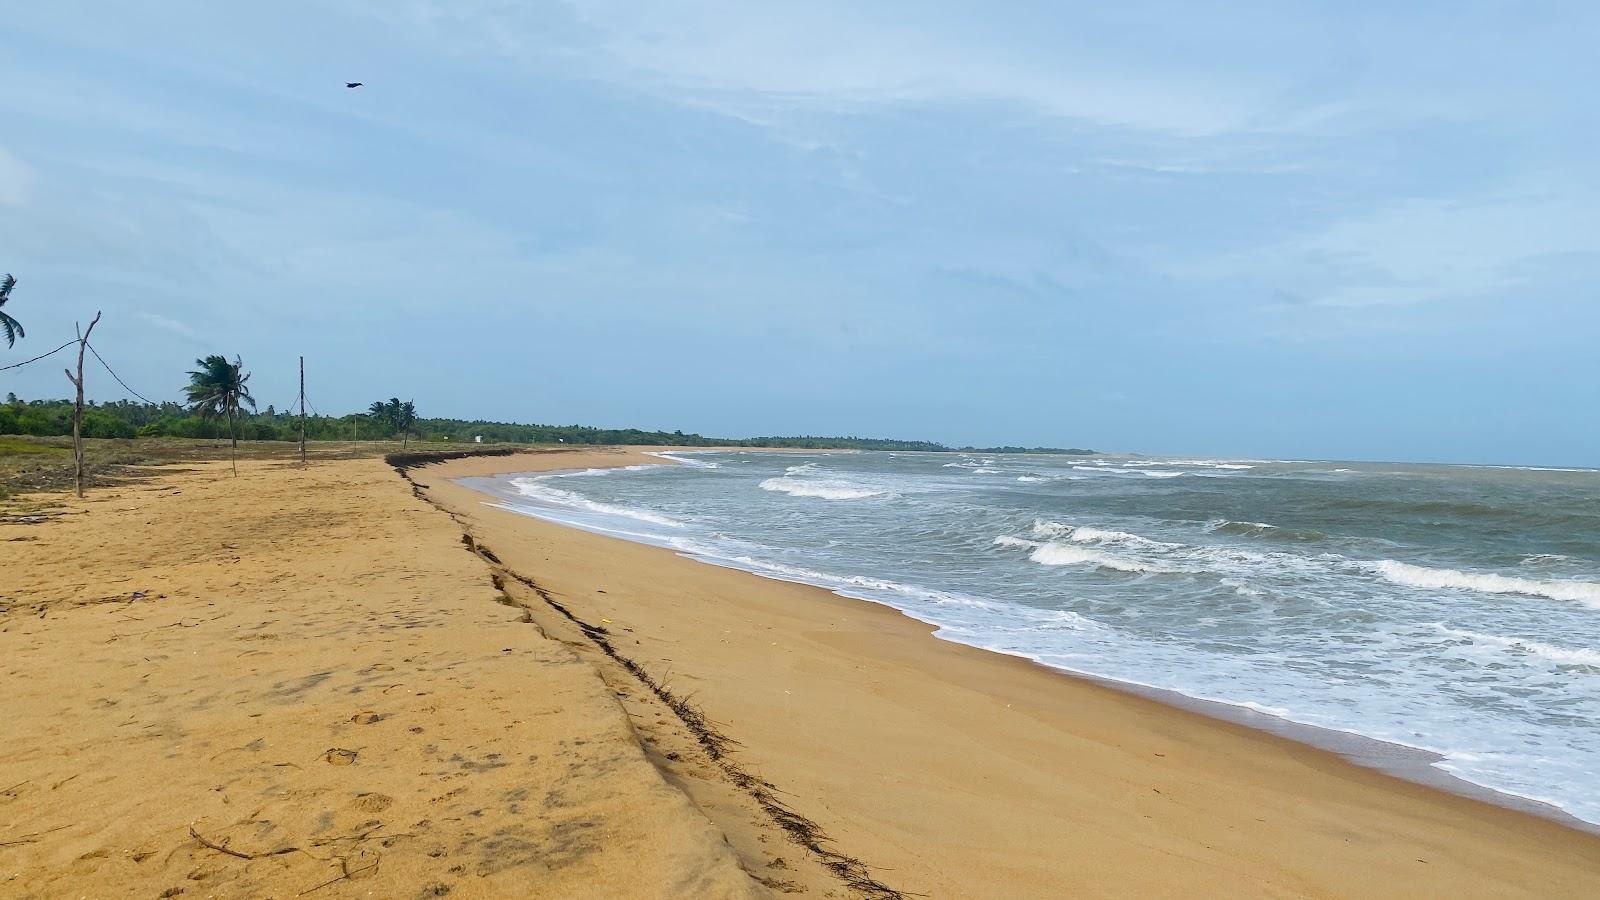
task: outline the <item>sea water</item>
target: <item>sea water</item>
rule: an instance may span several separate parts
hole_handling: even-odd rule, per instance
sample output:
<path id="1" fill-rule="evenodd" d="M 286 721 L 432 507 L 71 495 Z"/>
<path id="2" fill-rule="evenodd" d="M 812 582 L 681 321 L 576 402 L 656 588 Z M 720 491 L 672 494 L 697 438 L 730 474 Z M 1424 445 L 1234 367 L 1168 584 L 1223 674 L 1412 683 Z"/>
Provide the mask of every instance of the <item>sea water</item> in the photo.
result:
<path id="1" fill-rule="evenodd" d="M 1031 658 L 1045 665 L 1243 707 L 1286 720 L 1432 751 L 1437 768 L 1484 787 L 1552 805 L 1591 823 L 1600 823 L 1600 472 L 1582 469 L 1033 455 L 719 452 L 663 454 L 681 463 L 475 479 L 512 510 L 677 550 L 695 558 L 883 603 L 936 626 L 944 639 Z"/>

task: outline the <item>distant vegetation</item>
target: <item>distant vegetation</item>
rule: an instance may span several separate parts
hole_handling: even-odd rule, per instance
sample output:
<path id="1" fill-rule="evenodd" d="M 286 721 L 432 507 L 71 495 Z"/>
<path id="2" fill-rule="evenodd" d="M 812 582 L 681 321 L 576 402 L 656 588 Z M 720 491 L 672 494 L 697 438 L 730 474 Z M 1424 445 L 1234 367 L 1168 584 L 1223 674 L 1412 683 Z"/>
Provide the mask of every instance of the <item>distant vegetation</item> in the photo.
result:
<path id="1" fill-rule="evenodd" d="M 375 401 L 369 408 L 367 415 L 372 421 L 389 429 L 390 433 L 401 435 L 403 448 L 416 432 L 418 423 L 414 402 L 409 400 L 402 403 L 398 398 L 392 398 L 388 401 Z"/>
<path id="2" fill-rule="evenodd" d="M 935 442 L 853 437 L 768 436 L 739 439 L 714 438 L 694 433 L 599 428 L 577 425 L 563 426 L 417 417 L 413 404 L 396 400 L 375 402 L 368 412 L 340 416 L 308 415 L 306 421 L 307 440 L 404 440 L 415 437 L 432 442 L 470 442 L 480 435 L 485 443 L 608 445 L 640 445 L 920 451 L 947 451 L 955 449 Z M 152 404 L 117 401 L 86 406 L 83 433 L 92 438 L 172 437 L 226 439 L 230 435 L 227 415 L 202 415 L 174 402 Z M 0 434 L 55 436 L 71 434 L 72 402 L 65 400 L 22 401 L 10 394 L 0 408 Z M 235 400 L 224 405 L 232 407 L 234 434 L 241 440 L 299 440 L 299 415 L 269 407 L 256 412 Z M 1087 454 L 1087 450 L 1040 448 L 963 448 L 977 453 L 1027 452 Z"/>
<path id="3" fill-rule="evenodd" d="M 1096 450 L 1077 448 L 1066 448 L 1002 446 L 985 448 L 967 447 L 957 448 L 965 452 L 995 454 L 1039 454 L 1078 455 L 1083 456 L 1097 454 Z"/>

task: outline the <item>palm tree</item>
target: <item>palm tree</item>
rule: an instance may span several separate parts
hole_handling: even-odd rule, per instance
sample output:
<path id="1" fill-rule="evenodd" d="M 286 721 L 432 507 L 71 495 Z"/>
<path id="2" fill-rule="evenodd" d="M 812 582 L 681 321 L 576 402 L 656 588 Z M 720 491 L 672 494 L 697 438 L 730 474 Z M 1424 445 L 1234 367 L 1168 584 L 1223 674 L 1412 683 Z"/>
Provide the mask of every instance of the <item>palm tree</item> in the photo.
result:
<path id="1" fill-rule="evenodd" d="M 184 389 L 191 409 L 203 418 L 226 416 L 230 438 L 233 470 L 237 474 L 236 463 L 237 441 L 235 422 L 241 403 L 255 409 L 255 401 L 247 389 L 248 373 L 242 373 L 242 362 L 238 356 L 231 363 L 219 354 L 195 360 L 200 369 L 189 372 L 190 384 Z"/>
<path id="2" fill-rule="evenodd" d="M 416 413 L 413 401 L 409 400 L 399 406 L 396 416 L 396 421 L 403 438 L 403 449 L 407 446 L 409 437 L 416 421 Z"/>
<path id="3" fill-rule="evenodd" d="M 389 419 L 388 412 L 384 402 L 380 400 L 372 403 L 369 407 L 367 415 L 373 422 L 381 428 Z"/>
<path id="4" fill-rule="evenodd" d="M 416 414 L 414 402 L 409 400 L 402 403 L 397 397 L 386 401 L 375 401 L 369 407 L 368 414 L 371 419 L 380 425 L 386 427 L 390 435 L 398 433 L 402 435 L 403 447 L 407 445 L 410 434 L 416 423 Z"/>
<path id="5" fill-rule="evenodd" d="M 0 328 L 3 328 L 9 347 L 14 346 L 15 339 L 26 336 L 20 323 L 4 312 L 0 312 Z M 0 283 L 0 307 L 3 307 L 10 297 L 11 292 L 16 283 L 16 279 L 8 273 Z"/>

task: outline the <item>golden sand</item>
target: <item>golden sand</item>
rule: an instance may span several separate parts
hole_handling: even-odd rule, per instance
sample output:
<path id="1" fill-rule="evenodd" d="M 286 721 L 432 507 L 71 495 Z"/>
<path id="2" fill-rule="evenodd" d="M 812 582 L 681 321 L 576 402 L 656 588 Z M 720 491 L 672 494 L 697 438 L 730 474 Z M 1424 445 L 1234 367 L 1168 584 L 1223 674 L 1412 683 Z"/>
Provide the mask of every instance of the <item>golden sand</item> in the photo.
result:
<path id="1" fill-rule="evenodd" d="M 1182 896 L 1586 897 L 1600 889 L 1600 839 L 1548 821 L 1364 770 L 1331 754 L 994 654 L 931 639 L 928 628 L 889 609 L 510 514 L 449 479 L 468 474 L 662 461 L 631 452 L 593 451 L 460 460 L 411 470 L 415 488 L 377 460 L 316 463 L 309 471 L 275 463 L 205 466 L 92 496 L 57 521 L 0 528 L 0 896 L 623 897 L 858 896 L 882 885 L 933 897 Z"/>
<path id="2" fill-rule="evenodd" d="M 379 460 L 319 463 L 307 471 L 279 464 L 243 463 L 236 481 L 223 463 L 89 496 L 76 513 L 42 525 L 0 527 L 0 679 L 0 897 L 322 897 L 745 896 L 760 893 L 715 828 L 648 760 L 614 696 L 573 650 L 521 622 L 521 611 L 501 605 L 484 563 L 463 549 L 460 527 L 425 503 Z"/>

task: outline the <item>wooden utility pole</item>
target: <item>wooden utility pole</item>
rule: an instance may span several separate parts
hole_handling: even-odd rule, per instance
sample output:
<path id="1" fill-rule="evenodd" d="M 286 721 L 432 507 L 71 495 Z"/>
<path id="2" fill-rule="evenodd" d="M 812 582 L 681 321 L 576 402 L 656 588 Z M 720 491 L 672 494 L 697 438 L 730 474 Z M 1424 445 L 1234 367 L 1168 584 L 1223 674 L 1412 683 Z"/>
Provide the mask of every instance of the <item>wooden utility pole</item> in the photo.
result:
<path id="1" fill-rule="evenodd" d="M 85 463 L 81 429 L 84 401 L 84 382 L 83 378 L 84 358 L 90 334 L 102 315 L 98 310 L 87 330 L 79 330 L 78 335 L 79 350 L 76 377 L 70 369 L 65 371 L 68 378 L 74 385 L 76 390 L 73 423 L 73 444 L 75 464 L 75 488 L 77 497 L 82 498 L 84 494 Z"/>
<path id="2" fill-rule="evenodd" d="M 306 467 L 306 441 L 305 420 L 306 406 L 304 388 L 304 356 L 299 356 L 300 374 L 300 393 L 299 400 L 301 408 L 300 413 L 300 454 L 302 467 Z"/>

